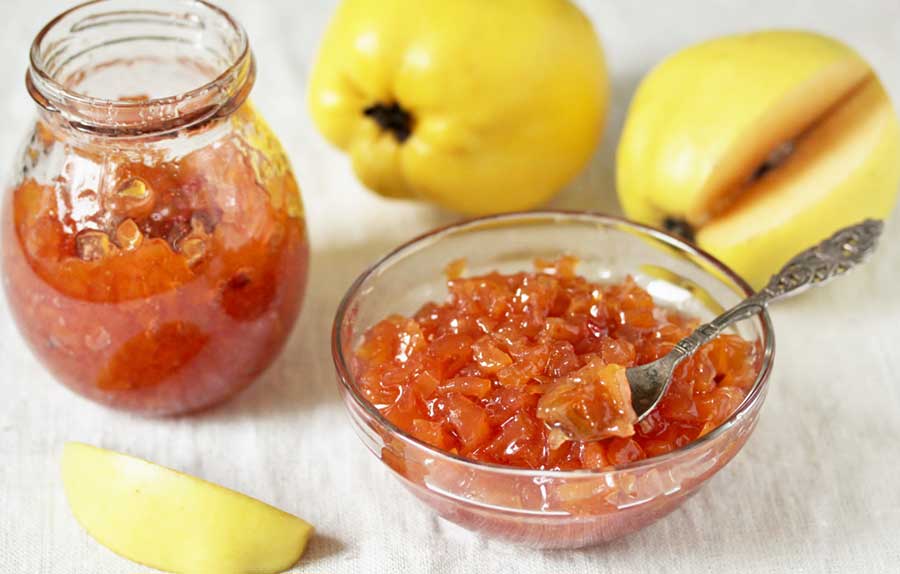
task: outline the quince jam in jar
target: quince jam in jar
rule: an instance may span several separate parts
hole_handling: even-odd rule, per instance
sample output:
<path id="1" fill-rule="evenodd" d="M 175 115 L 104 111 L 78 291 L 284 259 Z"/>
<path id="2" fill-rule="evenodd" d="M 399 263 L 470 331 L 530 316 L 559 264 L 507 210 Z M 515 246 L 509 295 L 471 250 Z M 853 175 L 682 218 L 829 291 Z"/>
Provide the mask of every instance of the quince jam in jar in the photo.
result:
<path id="1" fill-rule="evenodd" d="M 58 379 L 78 393 L 105 404 L 147 414 L 174 414 L 200 409 L 223 400 L 250 384 L 273 361 L 285 342 L 299 312 L 306 281 L 308 244 L 299 190 L 280 144 L 246 98 L 254 81 L 254 62 L 244 32 L 227 13 L 200 1 L 166 0 L 150 11 L 129 12 L 133 2 L 110 0 L 86 4 L 64 13 L 41 31 L 33 44 L 27 86 L 39 106 L 39 116 L 19 162 L 15 183 L 6 195 L 2 215 L 4 282 L 12 313 L 32 349 Z"/>
<path id="2" fill-rule="evenodd" d="M 355 352 L 352 369 L 363 393 L 390 422 L 417 439 L 443 451 L 477 461 L 534 469 L 562 470 L 599 469 L 668 453 L 706 434 L 726 420 L 741 403 L 760 370 L 755 346 L 734 334 L 722 334 L 680 365 L 660 405 L 638 424 L 633 409 L 624 369 L 659 359 L 700 324 L 698 320 L 655 305 L 650 295 L 630 278 L 618 284 L 596 284 L 576 274 L 577 259 L 564 257 L 552 262 L 536 261 L 537 272 L 503 275 L 497 272 L 463 279 L 459 262 L 448 266 L 448 299 L 442 303 L 426 303 L 411 317 L 392 315 L 369 328 Z"/>

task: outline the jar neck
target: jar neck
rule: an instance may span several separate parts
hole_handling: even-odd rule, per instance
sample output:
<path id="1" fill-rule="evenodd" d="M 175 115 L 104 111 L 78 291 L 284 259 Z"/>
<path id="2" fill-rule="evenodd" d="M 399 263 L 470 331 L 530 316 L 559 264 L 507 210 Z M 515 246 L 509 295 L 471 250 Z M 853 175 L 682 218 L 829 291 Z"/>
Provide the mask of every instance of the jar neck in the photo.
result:
<path id="1" fill-rule="evenodd" d="M 247 98 L 255 79 L 255 63 L 245 32 L 228 13 L 202 0 L 157 0 L 151 10 L 143 8 L 141 0 L 96 0 L 75 7 L 55 18 L 42 29 L 32 44 L 26 87 L 48 121 L 63 128 L 99 137 L 151 139 L 173 137 L 186 130 L 197 130 L 234 112 Z"/>

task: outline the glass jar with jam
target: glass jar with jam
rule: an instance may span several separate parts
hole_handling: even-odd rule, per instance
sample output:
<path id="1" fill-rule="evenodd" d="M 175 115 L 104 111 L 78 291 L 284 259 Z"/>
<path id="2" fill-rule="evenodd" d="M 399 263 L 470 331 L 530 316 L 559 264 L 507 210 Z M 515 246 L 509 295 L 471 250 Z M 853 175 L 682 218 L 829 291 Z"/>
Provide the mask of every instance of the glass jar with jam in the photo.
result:
<path id="1" fill-rule="evenodd" d="M 102 0 L 77 6 L 54 19 L 35 37 L 26 87 L 38 106 L 38 116 L 18 162 L 2 208 L 3 278 L 12 313 L 33 351 L 59 380 L 80 394 L 110 406 L 153 415 L 184 413 L 216 404 L 246 387 L 265 370 L 282 348 L 300 310 L 308 267 L 308 240 L 299 190 L 281 145 L 247 99 L 254 82 L 255 65 L 246 34 L 229 14 L 201 0 L 161 0 L 149 5 L 136 0 Z"/>

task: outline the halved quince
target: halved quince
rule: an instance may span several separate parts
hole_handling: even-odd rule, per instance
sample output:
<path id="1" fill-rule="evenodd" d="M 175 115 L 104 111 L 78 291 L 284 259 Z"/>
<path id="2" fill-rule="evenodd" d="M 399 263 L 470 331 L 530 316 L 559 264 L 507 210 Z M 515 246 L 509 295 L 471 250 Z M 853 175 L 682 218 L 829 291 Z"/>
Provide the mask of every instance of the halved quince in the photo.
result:
<path id="1" fill-rule="evenodd" d="M 634 219 L 681 233 L 732 266 L 757 289 L 794 254 L 828 236 L 837 229 L 867 217 L 886 218 L 893 207 L 900 182 L 900 127 L 888 96 L 868 64 L 843 43 L 817 34 L 799 31 L 766 31 L 716 39 L 688 48 L 666 59 L 643 80 L 629 109 L 617 156 L 617 188 L 625 214 Z"/>
<path id="2" fill-rule="evenodd" d="M 66 495 L 76 519 L 97 541 L 117 553 L 138 563 L 165 571 L 192 574 L 276 573 L 288 569 L 299 559 L 313 530 L 312 526 L 303 520 L 245 495 L 182 473 L 133 457 L 80 443 L 68 443 L 63 451 L 62 474 Z"/>

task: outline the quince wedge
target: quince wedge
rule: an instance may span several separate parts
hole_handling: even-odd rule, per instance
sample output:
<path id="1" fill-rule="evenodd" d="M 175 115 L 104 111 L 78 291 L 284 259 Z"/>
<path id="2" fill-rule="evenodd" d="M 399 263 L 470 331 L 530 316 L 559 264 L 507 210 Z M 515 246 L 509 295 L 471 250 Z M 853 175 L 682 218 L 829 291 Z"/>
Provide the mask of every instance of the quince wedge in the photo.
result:
<path id="1" fill-rule="evenodd" d="M 804 31 L 765 31 L 711 40 L 685 49 L 666 59 L 644 78 L 631 104 L 617 153 L 617 189 L 623 209 L 630 218 L 684 235 L 732 267 L 757 289 L 792 256 L 843 227 L 868 217 L 884 219 L 892 212 L 900 182 L 900 126 L 886 91 L 867 63 L 852 49 L 834 39 Z"/>
<path id="2" fill-rule="evenodd" d="M 274 573 L 286 570 L 298 561 L 314 528 L 301 519 L 252 498 L 209 482 L 130 456 L 80 443 L 67 443 L 62 458 L 62 477 L 66 495 L 74 516 L 93 538 L 116 553 L 140 564 L 170 572 L 189 574 L 205 574 Z"/>

